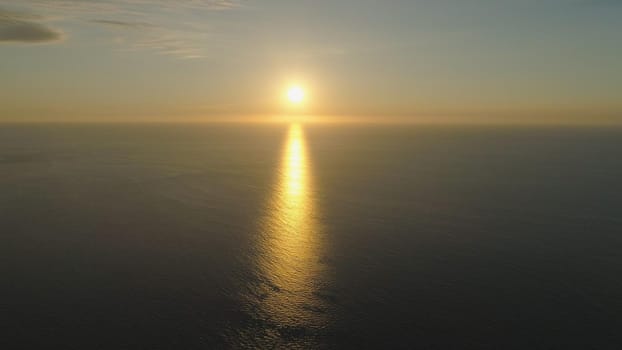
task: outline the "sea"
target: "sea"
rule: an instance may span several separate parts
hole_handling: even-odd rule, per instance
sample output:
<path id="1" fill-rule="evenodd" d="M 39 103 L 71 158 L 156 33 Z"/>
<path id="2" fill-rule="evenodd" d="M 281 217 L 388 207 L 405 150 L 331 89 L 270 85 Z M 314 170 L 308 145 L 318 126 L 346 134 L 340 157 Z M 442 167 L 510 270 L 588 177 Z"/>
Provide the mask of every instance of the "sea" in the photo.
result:
<path id="1" fill-rule="evenodd" d="M 2 124 L 0 130 L 0 348 L 8 349 L 622 349 L 622 128 L 579 126 L 405 125 L 359 124 Z"/>

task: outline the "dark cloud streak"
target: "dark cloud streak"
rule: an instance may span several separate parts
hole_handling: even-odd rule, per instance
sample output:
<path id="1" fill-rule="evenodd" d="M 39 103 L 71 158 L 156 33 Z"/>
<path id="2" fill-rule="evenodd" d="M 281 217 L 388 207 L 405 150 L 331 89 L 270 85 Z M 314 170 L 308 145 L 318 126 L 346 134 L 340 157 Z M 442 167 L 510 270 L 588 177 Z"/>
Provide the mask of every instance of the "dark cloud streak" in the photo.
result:
<path id="1" fill-rule="evenodd" d="M 63 38 L 63 33 L 36 21 L 44 18 L 37 15 L 13 12 L 0 9 L 0 43 L 46 43 L 58 41 Z"/>

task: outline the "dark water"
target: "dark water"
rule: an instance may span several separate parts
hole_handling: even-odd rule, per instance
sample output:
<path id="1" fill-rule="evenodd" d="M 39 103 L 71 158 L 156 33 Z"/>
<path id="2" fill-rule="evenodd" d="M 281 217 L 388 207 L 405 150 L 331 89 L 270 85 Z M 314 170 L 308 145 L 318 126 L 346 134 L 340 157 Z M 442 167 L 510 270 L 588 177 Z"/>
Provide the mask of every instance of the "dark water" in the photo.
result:
<path id="1" fill-rule="evenodd" d="M 0 349 L 45 349 L 379 348 L 454 349 L 622 349 L 622 129 L 578 128 L 312 126 L 82 125 L 0 126 Z"/>

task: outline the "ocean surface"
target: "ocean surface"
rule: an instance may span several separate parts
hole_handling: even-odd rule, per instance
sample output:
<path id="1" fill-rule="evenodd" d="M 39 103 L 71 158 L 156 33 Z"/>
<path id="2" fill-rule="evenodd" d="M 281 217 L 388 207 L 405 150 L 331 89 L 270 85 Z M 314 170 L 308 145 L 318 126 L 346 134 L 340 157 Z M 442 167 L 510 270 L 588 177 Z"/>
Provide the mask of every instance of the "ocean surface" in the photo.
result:
<path id="1" fill-rule="evenodd" d="M 165 125 L 41 125 L 0 125 L 0 349 L 334 349 L 622 349 L 622 128 L 560 127 L 289 125 Z"/>

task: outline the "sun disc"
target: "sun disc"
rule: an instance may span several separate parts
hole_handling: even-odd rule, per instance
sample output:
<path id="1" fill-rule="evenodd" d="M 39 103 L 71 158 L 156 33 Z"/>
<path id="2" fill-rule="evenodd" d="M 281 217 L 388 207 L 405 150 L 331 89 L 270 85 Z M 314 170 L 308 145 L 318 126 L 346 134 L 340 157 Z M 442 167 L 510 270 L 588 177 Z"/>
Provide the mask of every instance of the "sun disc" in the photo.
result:
<path id="1" fill-rule="evenodd" d="M 292 103 L 297 104 L 301 103 L 304 99 L 305 94 L 303 89 L 299 86 L 293 86 L 289 88 L 287 92 L 287 96 L 288 100 Z"/>

